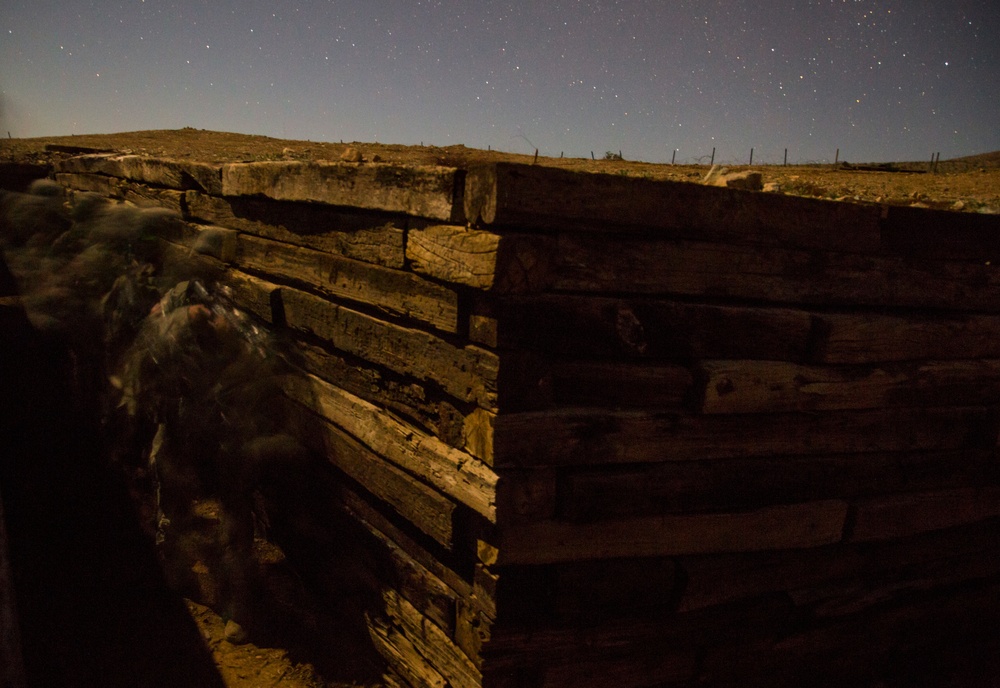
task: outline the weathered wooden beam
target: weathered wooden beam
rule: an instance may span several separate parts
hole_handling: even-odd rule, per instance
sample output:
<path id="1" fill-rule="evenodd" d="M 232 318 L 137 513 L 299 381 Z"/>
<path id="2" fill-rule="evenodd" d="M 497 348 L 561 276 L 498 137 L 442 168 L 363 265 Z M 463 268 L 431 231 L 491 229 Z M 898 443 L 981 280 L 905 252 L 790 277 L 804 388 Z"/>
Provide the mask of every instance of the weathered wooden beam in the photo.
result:
<path id="1" fill-rule="evenodd" d="M 538 350 L 575 358 L 673 359 L 682 361 L 717 358 L 801 361 L 809 354 L 813 343 L 813 317 L 808 311 L 792 309 L 709 305 L 666 299 L 644 298 L 622 299 L 596 295 L 537 295 L 504 298 L 491 305 L 495 327 L 493 343 L 500 348 Z"/>
<path id="2" fill-rule="evenodd" d="M 367 621 L 369 634 L 378 651 L 386 661 L 390 669 L 400 676 L 409 688 L 448 688 L 450 684 L 447 679 L 434 669 L 410 639 L 397 627 L 384 619 L 368 617 Z"/>
<path id="3" fill-rule="evenodd" d="M 326 459 L 376 497 L 392 507 L 397 513 L 447 549 L 451 549 L 455 546 L 456 514 L 456 505 L 437 490 L 431 488 L 383 459 L 349 434 L 322 419 L 315 418 L 314 427 L 325 445 Z"/>
<path id="4" fill-rule="evenodd" d="M 74 173 L 57 173 L 54 178 L 58 183 L 72 190 L 95 193 L 112 198 L 121 198 L 123 181 L 118 178 L 100 174 Z"/>
<path id="5" fill-rule="evenodd" d="M 885 252 L 912 257 L 953 260 L 966 260 L 984 264 L 997 263 L 1000 259 L 1000 217 L 989 214 L 947 211 L 899 206 L 888 206 L 884 211 L 881 226 L 881 243 Z"/>
<path id="6" fill-rule="evenodd" d="M 95 154 L 74 157 L 55 162 L 54 167 L 56 172 L 75 173 L 100 174 L 152 185 L 180 190 L 194 189 L 210 193 L 219 194 L 222 190 L 222 183 L 219 165 L 190 161 L 163 159 L 137 155 Z"/>
<path id="7" fill-rule="evenodd" d="M 945 594 L 912 594 L 908 600 L 876 606 L 864 613 L 790 629 L 781 638 L 768 642 L 740 641 L 714 644 L 704 653 L 701 673 L 705 681 L 718 686 L 801 686 L 814 684 L 821 673 L 826 686 L 864 685 L 875 675 L 885 675 L 888 666 L 893 667 L 889 676 L 909 684 L 946 685 L 958 674 L 960 685 L 974 685 L 983 674 L 984 662 L 995 675 L 997 640 L 995 632 L 984 634 L 1000 612 L 1000 586 L 994 578 L 955 587 Z"/>
<path id="8" fill-rule="evenodd" d="M 415 274 L 362 262 L 336 255 L 242 234 L 238 239 L 234 263 L 244 269 L 268 275 L 274 279 L 306 285 L 335 298 L 377 308 L 389 314 L 415 319 L 450 333 L 458 332 L 458 294 L 453 290 L 421 278 Z"/>
<path id="9" fill-rule="evenodd" d="M 849 504 L 840 500 L 825 500 L 811 503 L 765 507 L 750 512 L 653 516 L 582 524 L 551 521 L 501 528 L 499 535 L 497 564 L 542 564 L 589 559 L 666 556 L 720 552 L 746 552 L 817 547 L 841 541 Z"/>
<path id="10" fill-rule="evenodd" d="M 461 171 L 453 168 L 426 166 L 407 166 L 384 163 L 361 164 L 332 162 L 267 161 L 263 162 L 225 164 L 222 168 L 222 196 L 247 196 L 260 195 L 278 200 L 319 202 L 331 205 L 383 211 L 452 222 L 464 222 L 461 199 L 464 177 Z"/>
<path id="11" fill-rule="evenodd" d="M 847 364 L 894 361 L 972 359 L 980 358 L 995 359 L 1000 358 L 1000 316 L 954 313 L 937 316 L 892 315 L 881 312 L 866 313 L 825 313 L 816 315 L 816 341 L 811 360 L 824 363 Z"/>
<path id="12" fill-rule="evenodd" d="M 643 294 L 741 298 L 785 304 L 916 307 L 952 309 L 960 302 L 964 308 L 989 312 L 1000 311 L 1000 274 L 993 265 L 884 257 L 815 250 L 791 249 L 600 234 L 559 235 L 552 284 L 558 290 L 604 293 L 622 292 Z"/>
<path id="13" fill-rule="evenodd" d="M 918 363 L 860 367 L 831 367 L 807 366 L 775 361 L 705 361 L 698 366 L 701 374 L 699 411 L 706 414 L 757 413 L 900 407 L 904 406 L 989 405 L 1000 404 L 1000 359 L 932 361 Z"/>
<path id="14" fill-rule="evenodd" d="M 794 607 L 778 595 L 716 608 L 678 614 L 656 614 L 584 624 L 549 623 L 495 624 L 490 641 L 484 649 L 484 675 L 496 671 L 564 664 L 568 662 L 672 652 L 680 650 L 694 650 L 719 644 L 730 645 L 747 640 L 748 635 L 773 639 L 789 633 Z"/>
<path id="15" fill-rule="evenodd" d="M 907 451 L 775 456 L 754 456 L 698 461 L 668 461 L 620 467 L 593 466 L 561 469 L 559 473 L 559 514 L 566 520 L 582 522 L 629 516 L 716 511 L 728 509 L 751 509 L 762 504 L 794 503 L 827 499 L 867 500 L 886 494 L 962 487 L 981 484 L 990 480 L 995 469 L 994 448 L 939 451 Z M 540 511 L 548 504 L 540 495 L 534 507 L 522 506 L 524 512 Z M 501 486 L 510 471 L 504 470 Z"/>
<path id="16" fill-rule="evenodd" d="M 451 225 L 434 225 L 419 229 L 409 230 L 407 237 L 406 254 L 413 270 L 444 281 L 502 293 L 517 293 L 539 291 L 547 285 L 553 242 L 545 237 L 524 235 L 498 234 Z"/>
<path id="17" fill-rule="evenodd" d="M 1000 414 L 995 407 L 942 407 L 750 415 L 700 416 L 648 412 L 571 409 L 498 415 L 494 430 L 494 461 L 497 466 L 572 466 L 714 459 L 765 456 L 990 448 L 996 444 Z"/>
<path id="18" fill-rule="evenodd" d="M 695 680 L 700 663 L 698 652 L 688 649 L 653 648 L 649 653 L 638 652 L 633 655 L 622 657 L 590 658 L 582 650 L 578 659 L 557 664 L 550 664 L 544 667 L 541 688 L 607 688 L 610 676 L 616 684 L 624 686 L 659 685 L 663 686 L 678 685 L 689 685 Z"/>
<path id="19" fill-rule="evenodd" d="M 1000 557 L 983 556 L 982 550 L 955 557 L 926 563 L 918 567 L 891 571 L 869 581 L 847 580 L 814 587 L 789 590 L 789 595 L 795 604 L 808 610 L 813 617 L 820 619 L 831 619 L 847 617 L 865 612 L 876 606 L 903 602 L 915 592 L 944 592 L 953 586 L 993 577 L 1000 573 Z"/>
<path id="20" fill-rule="evenodd" d="M 387 615 L 434 668 L 447 677 L 450 685 L 472 687 L 482 685 L 482 676 L 480 671 L 448 634 L 427 618 L 406 599 L 390 589 L 383 592 L 383 597 Z"/>
<path id="21" fill-rule="evenodd" d="M 188 190 L 186 194 L 187 214 L 189 218 L 231 228 L 253 235 L 337 254 L 354 259 L 394 268 L 404 268 L 404 243 L 406 227 L 415 221 L 400 216 L 336 208 L 319 204 L 286 202 L 256 197 L 236 197 L 222 198 Z"/>
<path id="22" fill-rule="evenodd" d="M 978 553 L 994 551 L 1000 546 L 1000 532 L 992 523 L 985 522 L 959 528 L 876 542 L 834 545 L 808 550 L 794 550 L 754 554 L 748 553 L 718 554 L 683 557 L 679 560 L 686 582 L 678 611 L 688 611 L 795 589 L 816 588 L 840 582 L 861 582 L 878 580 L 893 571 L 921 570 L 938 561 Z"/>
<path id="23" fill-rule="evenodd" d="M 903 537 L 932 530 L 939 530 L 1000 516 L 1000 486 L 990 484 L 982 486 L 897 495 L 877 498 L 861 503 L 856 507 L 850 541 L 861 542 Z"/>
<path id="24" fill-rule="evenodd" d="M 343 355 L 303 341 L 294 341 L 293 358 L 302 369 L 338 386 L 356 396 L 396 414 L 410 419 L 452 446 L 462 448 L 465 444 L 463 436 L 466 417 L 450 406 L 446 400 L 433 398 L 426 386 L 406 377 L 373 365 L 365 365 L 354 358 L 348 359 Z"/>
<path id="25" fill-rule="evenodd" d="M 402 374 L 437 384 L 447 393 L 462 401 L 475 403 L 487 409 L 495 409 L 497 402 L 497 381 L 499 373 L 499 359 L 497 355 L 477 347 L 455 345 L 425 331 L 391 324 L 295 289 L 286 288 L 281 291 L 287 324 L 292 328 L 313 333 L 340 350 Z"/>
<path id="26" fill-rule="evenodd" d="M 167 189 L 152 187 L 148 185 L 134 182 L 124 182 L 120 184 L 119 191 L 125 201 L 144 208 L 164 208 L 174 211 L 180 216 L 184 211 L 184 192 L 173 189 Z"/>
<path id="27" fill-rule="evenodd" d="M 694 386 L 692 372 L 685 366 L 649 362 L 557 361 L 551 363 L 552 394 L 554 401 L 561 406 L 598 406 L 606 408 L 639 408 L 682 409 Z"/>
<path id="28" fill-rule="evenodd" d="M 387 414 L 379 408 L 327 382 L 315 377 L 288 376 L 285 381 L 284 389 L 291 398 L 345 430 L 373 451 L 480 514 L 490 521 L 496 521 L 496 474 L 482 462 Z"/>
<path id="29" fill-rule="evenodd" d="M 388 553 L 391 559 L 401 554 L 431 573 L 434 579 L 442 583 L 459 598 L 468 599 L 473 593 L 472 585 L 440 558 L 440 553 L 433 554 L 425 547 L 387 518 L 366 499 L 344 484 L 339 490 L 339 495 L 343 508 L 373 536 Z M 393 581 L 382 581 L 389 585 Z"/>
<path id="30" fill-rule="evenodd" d="M 219 283 L 227 289 L 235 305 L 253 314 L 262 320 L 274 326 L 280 326 L 283 322 L 283 313 L 280 301 L 280 286 L 236 270 L 230 269 L 224 272 L 219 279 Z"/>
<path id="31" fill-rule="evenodd" d="M 556 515 L 559 492 L 557 472 L 549 467 L 537 469 L 507 469 L 502 472 L 497 485 L 497 520 L 505 524 L 530 523 L 553 519 Z"/>
<path id="32" fill-rule="evenodd" d="M 879 208 L 773 194 L 763 194 L 683 182 L 659 181 L 617 175 L 582 173 L 540 166 L 498 163 L 471 168 L 466 181 L 465 212 L 470 221 L 492 226 L 555 229 L 653 229 L 661 236 L 768 245 L 795 246 L 867 253 L 879 250 Z"/>

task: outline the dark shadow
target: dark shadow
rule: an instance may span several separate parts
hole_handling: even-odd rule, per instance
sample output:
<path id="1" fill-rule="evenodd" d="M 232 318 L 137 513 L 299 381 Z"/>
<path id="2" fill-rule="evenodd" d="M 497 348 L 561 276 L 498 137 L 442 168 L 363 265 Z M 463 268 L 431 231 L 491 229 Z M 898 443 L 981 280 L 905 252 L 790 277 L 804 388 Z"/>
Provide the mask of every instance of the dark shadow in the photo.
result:
<path id="1" fill-rule="evenodd" d="M 103 459 L 98 432 L 72 384 L 84 367 L 61 341 L 35 331 L 14 299 L 6 298 L 0 308 L 0 485 L 4 505 L 26 673 L 29 686 L 173 687 L 177 686 L 218 687 L 224 686 L 196 625 L 187 612 L 183 600 L 166 587 L 152 544 L 141 530 L 121 477 Z M 17 292 L 5 262 L 0 259 L 0 296 L 13 297 Z"/>

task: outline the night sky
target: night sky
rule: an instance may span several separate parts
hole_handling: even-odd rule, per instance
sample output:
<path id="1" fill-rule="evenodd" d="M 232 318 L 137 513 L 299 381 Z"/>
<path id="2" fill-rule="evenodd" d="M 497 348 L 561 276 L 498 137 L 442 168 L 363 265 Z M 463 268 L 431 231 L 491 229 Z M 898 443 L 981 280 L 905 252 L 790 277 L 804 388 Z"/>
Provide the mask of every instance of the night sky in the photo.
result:
<path id="1" fill-rule="evenodd" d="M 818 162 L 835 158 L 852 161 L 929 160 L 936 151 L 944 158 L 1000 150 L 1000 3 L 996 0 L 723 0 L 597 0 L 528 2 L 401 0 L 204 0 L 11 0 L 0 15 L 0 131 L 19 137 L 190 127 L 313 140 L 473 146 L 517 152 L 586 157 L 621 151 L 626 159 L 669 161 L 675 148 L 678 162 L 704 162 L 716 146 L 716 162 L 744 162 L 753 146 L 757 162 L 781 162 L 786 146 L 790 162 Z"/>

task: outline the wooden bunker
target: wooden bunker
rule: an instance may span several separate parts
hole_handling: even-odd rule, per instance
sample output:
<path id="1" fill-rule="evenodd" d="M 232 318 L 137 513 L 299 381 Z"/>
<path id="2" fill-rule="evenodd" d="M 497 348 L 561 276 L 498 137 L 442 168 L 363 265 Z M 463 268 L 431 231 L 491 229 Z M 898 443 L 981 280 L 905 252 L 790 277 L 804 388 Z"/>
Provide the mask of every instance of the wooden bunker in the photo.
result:
<path id="1" fill-rule="evenodd" d="M 220 265 L 241 306 L 294 336 L 304 369 L 287 383 L 287 397 L 306 408 L 344 482 L 343 505 L 388 553 L 394 570 L 383 588 L 384 608 L 371 616 L 370 634 L 388 663 L 388 686 L 530 688 L 841 685 L 976 670 L 988 647 L 997 647 L 1000 612 L 1000 486 L 997 456 L 1000 400 L 1000 222 L 997 217 L 847 203 L 504 163 L 468 169 L 367 164 L 283 161 L 214 165 L 123 155 L 85 155 L 55 162 L 54 178 L 69 189 L 178 210 L 187 229 L 167 240 Z"/>

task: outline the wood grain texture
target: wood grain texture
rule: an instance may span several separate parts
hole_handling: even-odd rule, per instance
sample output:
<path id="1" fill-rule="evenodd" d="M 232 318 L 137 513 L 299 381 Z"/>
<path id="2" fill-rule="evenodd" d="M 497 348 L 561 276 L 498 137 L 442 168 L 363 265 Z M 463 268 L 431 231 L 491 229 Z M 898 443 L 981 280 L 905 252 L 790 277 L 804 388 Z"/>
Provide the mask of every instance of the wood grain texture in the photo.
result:
<path id="1" fill-rule="evenodd" d="M 248 196 L 261 195 L 278 200 L 317 202 L 331 205 L 383 211 L 452 222 L 464 221 L 461 199 L 463 173 L 453 168 L 425 166 L 409 166 L 380 163 L 359 164 L 332 162 L 267 161 L 263 162 L 226 164 L 222 168 L 222 196 Z"/>
<path id="2" fill-rule="evenodd" d="M 339 350 L 423 382 L 432 382 L 461 401 L 476 403 L 486 409 L 495 409 L 497 402 L 497 382 L 499 374 L 499 359 L 497 355 L 477 347 L 457 345 L 422 330 L 395 325 L 295 289 L 287 288 L 281 291 L 287 324 L 292 328 L 309 332 L 325 340 Z"/>
<path id="3" fill-rule="evenodd" d="M 453 291 L 408 272 L 382 267 L 332 254 L 242 234 L 237 241 L 234 263 L 241 268 L 268 275 L 271 279 L 305 285 L 336 299 L 374 307 L 389 314 L 421 321 L 447 332 L 456 332 L 458 328 L 458 295 Z"/>
<path id="4" fill-rule="evenodd" d="M 774 361 L 704 361 L 699 366 L 702 384 L 700 411 L 707 414 L 758 413 L 923 406 L 967 405 L 971 404 L 992 405 L 1000 403 L 1000 360 L 996 359 L 951 361 L 929 361 L 911 364 L 884 365 L 876 367 L 830 367 L 806 366 Z"/>
<path id="5" fill-rule="evenodd" d="M 496 419 L 494 463 L 498 466 L 573 466 L 738 458 L 742 457 L 925 450 L 984 449 L 995 446 L 1000 419 L 994 407 L 938 407 L 903 409 L 869 409 L 858 411 L 717 416 L 695 416 L 667 413 L 573 409 L 500 415 Z"/>
<path id="6" fill-rule="evenodd" d="M 332 207 L 318 204 L 285 202 L 256 197 L 233 197 L 223 198 L 189 190 L 185 195 L 187 217 L 195 220 L 227 227 L 260 237 L 297 245 L 393 268 L 404 268 L 404 244 L 406 228 L 415 222 L 403 216 Z"/>
<path id="7" fill-rule="evenodd" d="M 648 517 L 580 524 L 552 521 L 501 529 L 499 537 L 499 564 L 545 564 L 565 561 L 725 552 L 746 552 L 817 547 L 840 541 L 848 511 L 848 504 L 838 499 L 802 504 L 766 507 L 749 512 Z"/>
<path id="8" fill-rule="evenodd" d="M 809 247 L 867 253 L 879 250 L 879 208 L 781 195 L 764 194 L 684 182 L 658 181 L 618 175 L 579 173 L 547 167 L 502 163 L 471 167 L 466 183 L 465 210 L 470 221 L 498 227 L 530 227 L 546 229 L 625 231 L 645 228 L 656 230 L 656 235 L 753 244 Z"/>
<path id="9" fill-rule="evenodd" d="M 487 466 L 470 455 L 449 446 L 437 439 L 383 412 L 377 407 L 317 377 L 288 376 L 285 382 L 285 391 L 291 398 L 309 408 L 349 433 L 372 451 L 467 506 L 491 521 L 496 520 L 496 474 Z"/>

